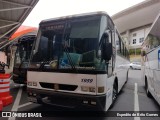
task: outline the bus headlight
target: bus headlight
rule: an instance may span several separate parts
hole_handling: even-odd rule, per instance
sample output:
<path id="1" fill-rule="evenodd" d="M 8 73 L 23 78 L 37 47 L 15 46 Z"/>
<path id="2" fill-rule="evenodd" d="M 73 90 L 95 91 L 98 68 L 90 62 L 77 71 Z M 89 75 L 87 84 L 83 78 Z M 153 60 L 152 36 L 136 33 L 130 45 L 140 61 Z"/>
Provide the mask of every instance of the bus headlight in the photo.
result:
<path id="1" fill-rule="evenodd" d="M 37 86 L 37 82 L 33 82 L 33 86 Z"/>
<path id="2" fill-rule="evenodd" d="M 27 85 L 30 86 L 37 86 L 37 82 L 27 82 Z"/>
<path id="3" fill-rule="evenodd" d="M 95 90 L 95 87 L 82 86 L 81 87 L 81 91 L 86 92 L 95 92 L 96 88 Z"/>
<path id="4" fill-rule="evenodd" d="M 95 89 L 95 87 L 90 87 L 89 90 L 89 92 L 96 92 Z"/>
<path id="5" fill-rule="evenodd" d="M 28 86 L 32 86 L 32 82 L 27 82 L 27 84 Z"/>
<path id="6" fill-rule="evenodd" d="M 98 87 L 98 93 L 103 93 L 104 91 L 104 86 L 100 86 L 102 87 Z"/>
<path id="7" fill-rule="evenodd" d="M 85 92 L 89 92 L 89 87 L 85 86 L 81 86 L 81 91 Z"/>

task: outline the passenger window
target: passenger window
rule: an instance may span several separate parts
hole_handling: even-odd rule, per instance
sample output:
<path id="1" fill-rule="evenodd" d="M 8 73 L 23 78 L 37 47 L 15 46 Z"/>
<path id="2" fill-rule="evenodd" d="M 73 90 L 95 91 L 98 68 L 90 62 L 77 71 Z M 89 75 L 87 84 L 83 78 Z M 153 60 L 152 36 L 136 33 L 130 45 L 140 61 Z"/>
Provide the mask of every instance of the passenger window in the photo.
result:
<path id="1" fill-rule="evenodd" d="M 160 29 L 160 16 L 152 28 L 148 36 L 147 35 L 146 44 L 148 46 L 146 51 L 148 51 L 159 46 L 160 44 L 160 35 L 159 37 Z"/>
<path id="2" fill-rule="evenodd" d="M 116 40 L 116 45 L 117 53 L 120 54 L 121 54 L 121 41 L 119 36 L 117 32 L 116 31 L 115 42 Z"/>

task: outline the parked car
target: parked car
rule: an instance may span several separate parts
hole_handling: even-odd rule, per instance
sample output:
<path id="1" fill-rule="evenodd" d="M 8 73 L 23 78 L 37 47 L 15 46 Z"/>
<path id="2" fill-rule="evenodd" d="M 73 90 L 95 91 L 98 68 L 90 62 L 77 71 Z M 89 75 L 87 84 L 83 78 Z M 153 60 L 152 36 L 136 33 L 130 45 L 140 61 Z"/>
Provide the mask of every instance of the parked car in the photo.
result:
<path id="1" fill-rule="evenodd" d="M 133 69 L 139 69 L 140 71 L 141 67 L 141 63 L 139 62 L 133 62 L 131 63 L 130 64 L 130 68 Z"/>

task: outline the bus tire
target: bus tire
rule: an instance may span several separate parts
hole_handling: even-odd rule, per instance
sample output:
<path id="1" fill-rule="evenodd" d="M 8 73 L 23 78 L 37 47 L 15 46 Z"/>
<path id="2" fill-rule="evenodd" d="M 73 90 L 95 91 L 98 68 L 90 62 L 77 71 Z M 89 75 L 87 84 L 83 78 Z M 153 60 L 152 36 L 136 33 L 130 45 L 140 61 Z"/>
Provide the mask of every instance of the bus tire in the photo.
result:
<path id="1" fill-rule="evenodd" d="M 118 94 L 118 85 L 116 81 L 115 81 L 113 85 L 112 100 L 112 103 L 110 107 L 111 109 L 113 107 Z"/>
<path id="2" fill-rule="evenodd" d="M 147 97 L 151 98 L 152 95 L 151 94 L 148 87 L 148 83 L 146 79 L 145 81 L 145 88 L 147 96 Z"/>
<path id="3" fill-rule="evenodd" d="M 128 75 L 129 69 L 127 72 L 126 80 L 125 85 L 128 81 Z"/>
<path id="4" fill-rule="evenodd" d="M 131 69 L 133 70 L 133 67 L 131 65 L 130 68 Z"/>

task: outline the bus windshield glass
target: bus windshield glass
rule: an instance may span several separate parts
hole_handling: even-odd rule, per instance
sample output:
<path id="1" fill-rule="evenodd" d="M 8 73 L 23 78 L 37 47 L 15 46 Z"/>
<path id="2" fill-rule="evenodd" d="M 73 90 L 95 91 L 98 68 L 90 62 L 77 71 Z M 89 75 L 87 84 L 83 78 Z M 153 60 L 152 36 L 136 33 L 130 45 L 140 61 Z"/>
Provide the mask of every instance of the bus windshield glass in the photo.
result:
<path id="1" fill-rule="evenodd" d="M 33 42 L 34 39 L 32 38 L 33 39 L 29 39 L 25 40 L 27 39 L 21 40 L 19 41 L 17 45 L 16 53 L 15 54 L 15 59 L 14 62 L 15 60 L 14 66 L 20 67 L 19 66 L 19 65 L 24 63 L 27 62 L 28 64 L 30 56 L 32 48 Z"/>
<path id="2" fill-rule="evenodd" d="M 78 70 L 80 69 L 83 70 L 100 70 L 104 69 L 104 64 L 97 56 L 98 49 L 99 45 L 99 34 L 100 28 L 101 16 L 89 16 L 91 17 L 86 17 L 72 18 L 65 21 L 59 20 L 61 21 L 53 21 L 47 24 L 48 23 L 41 24 L 40 27 L 36 45 L 35 48 L 35 53 L 32 55 L 30 64 L 30 68 L 36 67 L 37 68 L 60 70 L 63 69 L 63 70 L 67 69 L 68 70 L 74 68 Z"/>

